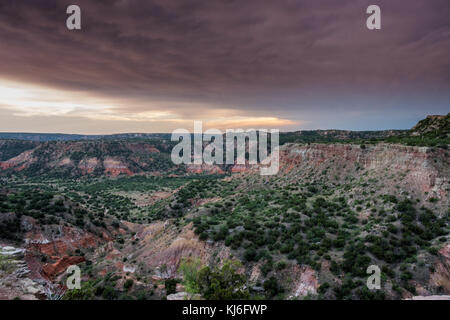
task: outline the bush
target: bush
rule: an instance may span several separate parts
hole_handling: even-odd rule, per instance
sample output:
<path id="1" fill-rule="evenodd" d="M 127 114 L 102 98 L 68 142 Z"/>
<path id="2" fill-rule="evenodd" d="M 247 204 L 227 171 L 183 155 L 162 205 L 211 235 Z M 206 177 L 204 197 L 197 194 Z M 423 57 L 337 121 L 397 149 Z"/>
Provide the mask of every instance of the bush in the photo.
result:
<path id="1" fill-rule="evenodd" d="M 244 254 L 244 258 L 246 261 L 250 262 L 255 260 L 257 254 L 255 249 L 253 247 L 248 249 L 247 249 Z"/>
<path id="2" fill-rule="evenodd" d="M 320 286 L 318 290 L 318 292 L 322 294 L 326 292 L 330 287 L 329 283 L 326 282 L 321 285 Z"/>
<path id="3" fill-rule="evenodd" d="M 112 287 L 109 286 L 104 289 L 102 294 L 103 298 L 109 300 L 113 300 L 117 295 L 115 291 Z"/>
<path id="4" fill-rule="evenodd" d="M 433 255 L 438 255 L 438 249 L 435 247 L 430 247 L 428 250 L 429 253 Z"/>
<path id="5" fill-rule="evenodd" d="M 134 281 L 131 279 L 127 279 L 124 284 L 124 289 L 129 290 L 133 285 Z"/>
<path id="6" fill-rule="evenodd" d="M 268 261 L 268 262 L 264 264 L 261 268 L 261 271 L 264 277 L 265 276 L 271 271 L 272 271 L 273 265 L 272 261 Z"/>
<path id="7" fill-rule="evenodd" d="M 185 290 L 190 293 L 199 293 L 200 287 L 199 289 L 198 282 L 199 272 L 201 268 L 201 260 L 197 258 L 188 258 L 182 260 L 179 267 L 179 271 L 183 274 L 183 285 L 185 286 Z"/>
<path id="8" fill-rule="evenodd" d="M 206 266 L 202 267 L 200 259 L 188 258 L 181 262 L 179 269 L 183 274 L 183 283 L 185 286 L 187 292 L 201 294 L 205 299 L 214 300 L 247 299 L 249 298 L 249 293 L 245 286 L 246 284 L 246 279 L 244 275 L 236 273 L 241 266 L 240 262 L 234 261 L 226 261 L 222 268 L 217 267 L 211 268 Z"/>
<path id="9" fill-rule="evenodd" d="M 281 270 L 285 269 L 287 266 L 287 262 L 285 261 L 279 261 L 276 265 L 276 269 L 280 271 Z"/>
<path id="10" fill-rule="evenodd" d="M 218 267 L 212 269 L 208 267 L 205 267 L 200 270 L 198 280 L 198 285 L 201 293 L 205 299 L 212 300 L 249 299 L 249 293 L 246 287 L 246 277 L 242 274 L 238 274 L 237 271 L 241 266 L 239 262 L 233 261 L 227 261 L 220 270 Z"/>
<path id="11" fill-rule="evenodd" d="M 282 287 L 280 286 L 279 285 L 275 277 L 272 276 L 272 277 L 264 282 L 263 286 L 265 291 L 268 298 L 271 298 L 275 296 L 284 291 Z"/>
<path id="12" fill-rule="evenodd" d="M 175 279 L 166 279 L 165 282 L 166 295 L 170 295 L 171 294 L 176 293 L 176 285 L 178 281 Z"/>

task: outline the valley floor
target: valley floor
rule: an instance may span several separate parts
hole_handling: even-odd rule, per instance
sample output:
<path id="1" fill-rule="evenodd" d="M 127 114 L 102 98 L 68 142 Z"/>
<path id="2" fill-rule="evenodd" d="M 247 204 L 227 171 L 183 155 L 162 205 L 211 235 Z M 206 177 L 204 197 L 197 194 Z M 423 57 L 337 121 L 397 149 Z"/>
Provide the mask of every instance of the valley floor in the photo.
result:
<path id="1" fill-rule="evenodd" d="M 450 249 L 448 215 L 449 211 L 449 156 L 446 150 L 380 144 L 371 146 L 314 144 L 308 145 L 288 144 L 282 147 L 279 174 L 272 177 L 262 177 L 249 165 L 232 174 L 139 175 L 135 176 L 63 178 L 42 177 L 24 178 L 16 176 L 2 178 L 0 190 L 1 243 L 0 264 L 0 299 L 181 299 L 252 298 L 281 299 L 422 299 L 426 297 L 445 298 L 450 292 Z M 371 265 L 380 266 L 382 290 L 370 290 L 366 288 L 367 268 Z M 81 269 L 81 290 L 67 290 L 67 267 L 77 264 Z M 220 291 L 211 290 L 211 279 L 216 279 L 223 286 Z"/>

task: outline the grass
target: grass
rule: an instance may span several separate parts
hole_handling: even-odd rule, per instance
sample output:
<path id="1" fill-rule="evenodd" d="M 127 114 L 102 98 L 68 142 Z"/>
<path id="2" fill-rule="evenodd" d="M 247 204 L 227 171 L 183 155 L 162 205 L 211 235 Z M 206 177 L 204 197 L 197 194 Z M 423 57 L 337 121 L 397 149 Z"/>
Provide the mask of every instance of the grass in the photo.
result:
<path id="1" fill-rule="evenodd" d="M 12 258 L 8 256 L 0 254 L 0 270 L 8 273 L 12 272 L 14 268 L 14 263 L 12 262 Z"/>

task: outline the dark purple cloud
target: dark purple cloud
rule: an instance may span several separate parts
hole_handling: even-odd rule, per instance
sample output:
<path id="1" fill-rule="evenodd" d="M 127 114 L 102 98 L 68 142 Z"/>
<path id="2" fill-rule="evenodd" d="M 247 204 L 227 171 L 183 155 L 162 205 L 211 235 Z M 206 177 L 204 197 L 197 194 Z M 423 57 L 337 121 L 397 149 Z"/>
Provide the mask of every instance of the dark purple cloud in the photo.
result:
<path id="1" fill-rule="evenodd" d="M 41 84 L 56 88 L 85 91 L 122 99 L 131 98 L 135 101 L 152 100 L 208 104 L 213 108 L 245 109 L 248 113 L 257 112 L 259 116 L 274 116 L 297 120 L 309 119 L 314 127 L 336 127 L 359 128 L 358 120 L 366 127 L 382 128 L 388 126 L 406 127 L 425 114 L 448 112 L 450 103 L 450 2 L 446 0 L 370 0 L 281 0 L 273 1 L 251 0 L 188 0 L 118 0 L 34 1 L 0 0 L 0 78 Z M 82 10 L 82 31 L 68 31 L 65 26 L 66 9 L 69 4 L 78 4 Z M 366 9 L 369 4 L 378 4 L 382 11 L 382 30 L 370 31 L 365 27 Z M 127 105 L 127 111 L 146 109 L 145 102 Z M 381 115 L 387 113 L 396 121 L 386 123 Z M 189 114 L 190 110 L 180 110 L 179 114 Z M 377 119 L 372 127 L 369 119 Z"/>

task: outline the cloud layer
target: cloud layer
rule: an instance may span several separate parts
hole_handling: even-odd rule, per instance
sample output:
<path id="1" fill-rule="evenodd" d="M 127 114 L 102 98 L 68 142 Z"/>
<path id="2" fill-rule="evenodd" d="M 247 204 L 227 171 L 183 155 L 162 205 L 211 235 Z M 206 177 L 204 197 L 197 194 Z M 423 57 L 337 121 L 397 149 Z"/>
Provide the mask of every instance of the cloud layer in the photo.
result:
<path id="1" fill-rule="evenodd" d="M 118 0 L 75 1 L 82 9 L 82 31 L 68 31 L 65 26 L 66 10 L 71 1 L 16 1 L 0 0 L 0 106 L 2 131 L 56 131 L 64 122 L 73 121 L 72 132 L 167 131 L 181 123 L 196 119 L 231 125 L 261 125 L 278 126 L 284 129 L 337 127 L 355 129 L 406 128 L 427 114 L 448 112 L 450 103 L 450 5 L 448 0 L 376 1 L 354 0 L 332 0 L 228 1 Z M 378 4 L 382 11 L 382 31 L 370 31 L 365 27 L 366 9 L 369 4 Z M 25 117 L 39 117 L 46 126 L 33 126 Z"/>

